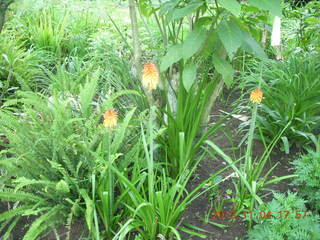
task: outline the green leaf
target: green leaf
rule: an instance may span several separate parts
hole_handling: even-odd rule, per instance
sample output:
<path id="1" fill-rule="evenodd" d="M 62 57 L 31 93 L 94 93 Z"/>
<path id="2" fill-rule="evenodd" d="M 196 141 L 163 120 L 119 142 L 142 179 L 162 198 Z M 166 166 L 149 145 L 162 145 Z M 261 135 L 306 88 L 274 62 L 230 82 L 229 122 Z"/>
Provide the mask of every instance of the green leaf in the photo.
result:
<path id="1" fill-rule="evenodd" d="M 57 223 L 53 220 L 62 213 L 63 208 L 59 205 L 56 206 L 51 209 L 51 210 L 46 213 L 42 215 L 32 222 L 32 224 L 24 236 L 23 240 L 33 240 L 38 239 L 37 237 L 43 232 L 51 226 Z"/>
<path id="2" fill-rule="evenodd" d="M 227 51 L 230 58 L 231 59 L 232 59 L 234 54 L 241 45 L 243 40 L 242 38 L 243 36 L 242 32 L 238 26 L 234 23 L 231 21 L 223 21 L 218 25 L 217 30 L 217 32 L 220 39 L 222 43 Z"/>
<path id="3" fill-rule="evenodd" d="M 224 8 L 231 12 L 232 14 L 238 17 L 240 16 L 241 9 L 241 5 L 235 0 L 219 0 L 219 2 L 222 6 Z"/>
<path id="4" fill-rule="evenodd" d="M 261 59 L 266 59 L 267 57 L 267 56 L 264 51 L 262 47 L 257 43 L 253 37 L 252 37 L 247 33 L 243 32 L 243 40 L 244 40 L 242 44 L 242 48 L 246 51 L 253 54 L 257 57 Z"/>
<path id="5" fill-rule="evenodd" d="M 191 235 L 195 236 L 205 239 L 208 237 L 204 234 L 198 233 L 192 230 L 182 227 L 180 227 L 179 230 L 180 230 Z"/>
<path id="6" fill-rule="evenodd" d="M 168 68 L 173 64 L 180 60 L 183 56 L 182 57 L 183 46 L 180 44 L 176 44 L 178 45 L 174 45 L 170 47 L 169 47 L 168 51 L 166 55 L 162 57 L 160 65 L 160 71 L 162 72 L 166 70 Z"/>
<path id="7" fill-rule="evenodd" d="M 280 16 L 282 15 L 281 10 L 281 0 L 249 0 L 249 4 L 262 10 L 265 10 L 270 11 L 271 14 L 276 16 Z"/>
<path id="8" fill-rule="evenodd" d="M 228 227 L 227 225 L 217 223 L 209 221 L 205 223 L 208 223 L 214 226 L 218 227 L 222 229 L 224 229 Z"/>
<path id="9" fill-rule="evenodd" d="M 190 63 L 184 68 L 182 78 L 183 80 L 183 84 L 187 92 L 189 91 L 191 87 L 194 83 L 196 78 L 197 70 L 196 64 Z"/>
<path id="10" fill-rule="evenodd" d="M 91 113 L 92 109 L 92 102 L 95 96 L 97 87 L 98 87 L 98 82 L 100 74 L 98 70 L 97 71 L 93 73 L 92 77 L 89 80 L 89 77 L 84 85 L 85 86 L 80 86 L 80 93 L 79 95 L 80 99 L 80 103 L 83 117 L 89 117 Z"/>
<path id="11" fill-rule="evenodd" d="M 289 148 L 290 150 L 288 138 L 284 136 L 285 137 L 281 137 L 281 139 L 283 143 L 284 149 L 286 154 L 289 154 Z"/>
<path id="12" fill-rule="evenodd" d="M 206 230 L 191 224 L 187 223 L 183 223 L 183 225 L 194 230 L 202 232 L 211 233 L 213 233 Z"/>
<path id="13" fill-rule="evenodd" d="M 138 2 L 138 6 L 142 15 L 146 17 L 151 17 L 149 16 L 153 13 L 154 9 L 152 8 L 152 4 L 150 0 L 139 0 Z"/>
<path id="14" fill-rule="evenodd" d="M 229 64 L 226 60 L 216 57 L 218 56 L 213 56 L 213 63 L 217 72 L 221 74 L 225 83 L 229 89 L 231 86 L 233 82 L 233 75 L 235 71 L 230 63 Z"/>
<path id="15" fill-rule="evenodd" d="M 63 180 L 61 180 L 57 183 L 56 188 L 56 190 L 58 193 L 65 194 L 70 192 L 70 188 L 68 184 L 68 183 Z"/>
<path id="16" fill-rule="evenodd" d="M 173 1 L 168 1 L 163 3 L 160 8 L 159 12 L 159 16 L 163 16 L 167 13 L 172 10 L 176 7 L 180 0 L 175 0 Z"/>
<path id="17" fill-rule="evenodd" d="M 224 50 L 224 48 L 216 31 L 212 31 L 208 33 L 208 37 L 204 44 L 202 48 L 202 53 L 203 57 L 208 57 L 212 55 L 212 53 L 218 51 L 222 49 Z"/>
<path id="18" fill-rule="evenodd" d="M 185 7 L 181 8 L 178 8 L 174 9 L 171 15 L 171 16 L 168 17 L 167 21 L 170 22 L 175 20 L 179 20 L 190 14 L 203 5 L 203 2 L 201 1 L 193 1 L 195 2 L 188 3 Z"/>
<path id="19" fill-rule="evenodd" d="M 195 24 L 195 28 L 201 27 L 202 26 L 211 24 L 213 20 L 213 17 L 204 16 L 206 17 L 202 17 L 197 20 Z"/>
<path id="20" fill-rule="evenodd" d="M 183 44 L 183 57 L 185 60 L 189 58 L 195 54 L 200 48 L 206 39 L 206 31 L 204 28 L 200 27 L 191 32 L 186 39 Z"/>

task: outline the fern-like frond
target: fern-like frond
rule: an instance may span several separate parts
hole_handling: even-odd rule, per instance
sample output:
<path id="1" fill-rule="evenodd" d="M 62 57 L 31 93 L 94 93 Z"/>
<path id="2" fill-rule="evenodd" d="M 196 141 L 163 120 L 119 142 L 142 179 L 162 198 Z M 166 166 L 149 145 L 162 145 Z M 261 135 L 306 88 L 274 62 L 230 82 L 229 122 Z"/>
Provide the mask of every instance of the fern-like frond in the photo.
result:
<path id="1" fill-rule="evenodd" d="M 0 190 L 0 199 L 4 201 L 19 201 L 27 203 L 38 202 L 43 200 L 42 198 L 30 193 L 19 191 L 14 191 L 14 189 L 4 188 Z"/>
<path id="2" fill-rule="evenodd" d="M 23 240 L 36 240 L 38 236 L 50 227 L 51 227 L 57 224 L 59 219 L 59 216 L 61 216 L 61 212 L 63 209 L 63 207 L 58 205 L 54 207 L 46 213 L 42 215 L 34 221 L 24 236 Z"/>
<path id="3" fill-rule="evenodd" d="M 5 220 L 10 220 L 15 217 L 20 215 L 21 216 L 25 211 L 26 210 L 32 207 L 33 206 L 27 205 L 24 205 L 17 207 L 6 211 L 0 214 L 0 222 L 7 221 Z"/>

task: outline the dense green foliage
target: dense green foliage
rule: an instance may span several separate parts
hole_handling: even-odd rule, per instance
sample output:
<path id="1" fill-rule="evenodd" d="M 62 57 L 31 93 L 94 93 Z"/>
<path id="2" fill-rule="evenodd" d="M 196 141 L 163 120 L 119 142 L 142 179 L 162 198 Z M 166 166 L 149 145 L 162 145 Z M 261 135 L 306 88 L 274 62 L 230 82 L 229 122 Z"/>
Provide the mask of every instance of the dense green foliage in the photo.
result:
<path id="1" fill-rule="evenodd" d="M 319 190 L 320 182 L 320 152 L 312 152 L 302 156 L 298 159 L 293 162 L 295 170 L 295 172 L 297 175 L 293 183 L 298 186 L 299 190 L 299 194 L 305 198 L 314 210 L 320 210 L 320 188 Z"/>
<path id="2" fill-rule="evenodd" d="M 7 150 L 2 152 L 1 166 L 5 173 L 3 183 L 6 187 L 1 190 L 1 199 L 9 201 L 20 201 L 20 206 L 10 211 L 1 214 L 1 219 L 9 223 L 10 219 L 24 215 L 38 216 L 25 235 L 25 239 L 34 239 L 45 230 L 62 222 L 67 225 L 71 225 L 72 216 L 81 216 L 85 210 L 83 203 L 83 199 L 92 193 L 92 175 L 100 176 L 103 172 L 101 169 L 104 165 L 106 154 L 118 156 L 121 151 L 128 151 L 124 149 L 132 138 L 125 140 L 128 125 L 134 111 L 129 112 L 117 130 L 115 135 L 109 143 L 109 147 L 104 147 L 103 140 L 109 133 L 101 124 L 101 117 L 106 109 L 110 109 L 113 99 L 95 98 L 97 89 L 97 76 L 83 85 L 77 97 L 60 93 L 61 94 L 48 97 L 39 94 L 23 92 L 19 93 L 20 98 L 11 102 L 7 101 L 0 114 L 1 124 L 1 132 L 8 138 L 8 144 L 4 145 Z M 125 162 L 129 164 L 125 157 L 122 166 L 126 167 Z M 19 108 L 14 107 L 9 103 L 18 104 Z"/>
<path id="3" fill-rule="evenodd" d="M 311 1 L 303 7 L 294 9 L 290 8 L 286 9 L 284 13 L 286 17 L 284 20 L 286 27 L 284 31 L 284 43 L 286 47 L 284 51 L 288 54 L 305 51 L 316 53 L 320 51 L 320 42 L 319 40 L 320 34 L 318 30 L 320 26 L 320 1 Z"/>
<path id="4" fill-rule="evenodd" d="M 289 147 L 295 144 L 301 147 L 307 147 L 311 142 L 316 131 L 320 125 L 319 90 L 320 92 L 320 71 L 319 56 L 307 55 L 294 55 L 285 60 L 280 62 L 273 60 L 267 60 L 253 65 L 252 70 L 245 78 L 244 84 L 254 87 L 260 82 L 261 88 L 264 93 L 264 98 L 260 110 L 260 114 L 257 119 L 258 125 L 264 137 L 267 141 L 271 141 L 273 137 L 280 133 L 286 125 L 290 122 L 290 126 L 285 131 L 281 138 L 283 142 L 283 149 L 288 153 Z"/>
<path id="5" fill-rule="evenodd" d="M 272 240 L 276 239 L 283 240 L 299 240 L 306 239 L 315 240 L 320 238 L 320 232 L 319 215 L 313 215 L 309 212 L 307 210 L 305 206 L 305 201 L 300 198 L 294 193 L 288 192 L 288 194 L 279 194 L 275 193 L 272 201 L 261 207 L 256 209 L 255 210 L 257 214 L 255 220 L 257 224 L 253 228 L 249 233 L 249 240 Z M 266 213 L 265 217 L 269 212 L 269 216 L 265 218 L 259 217 L 261 211 Z M 305 212 L 307 213 L 305 217 Z"/>

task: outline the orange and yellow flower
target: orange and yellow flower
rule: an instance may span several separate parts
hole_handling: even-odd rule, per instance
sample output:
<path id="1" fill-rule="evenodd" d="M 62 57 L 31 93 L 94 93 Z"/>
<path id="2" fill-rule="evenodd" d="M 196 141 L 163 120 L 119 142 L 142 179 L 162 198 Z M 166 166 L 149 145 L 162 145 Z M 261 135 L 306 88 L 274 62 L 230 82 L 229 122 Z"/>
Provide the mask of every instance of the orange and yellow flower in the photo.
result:
<path id="1" fill-rule="evenodd" d="M 150 91 L 155 90 L 159 82 L 159 72 L 155 64 L 153 63 L 145 63 L 142 72 L 142 85 L 147 89 Z"/>
<path id="2" fill-rule="evenodd" d="M 254 90 L 253 90 L 250 95 L 250 100 L 254 103 L 261 103 L 263 98 L 263 92 L 258 88 Z"/>
<path id="3" fill-rule="evenodd" d="M 118 117 L 118 113 L 113 109 L 111 109 L 107 110 L 104 114 L 104 118 L 103 125 L 106 127 L 110 128 L 110 129 L 116 126 L 117 124 Z"/>

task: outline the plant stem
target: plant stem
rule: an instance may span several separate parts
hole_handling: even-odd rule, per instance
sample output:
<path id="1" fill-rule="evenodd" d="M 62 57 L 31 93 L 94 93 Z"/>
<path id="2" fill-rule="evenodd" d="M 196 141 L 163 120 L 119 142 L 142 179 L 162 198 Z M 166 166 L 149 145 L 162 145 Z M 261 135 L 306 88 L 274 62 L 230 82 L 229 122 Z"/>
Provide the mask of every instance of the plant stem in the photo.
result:
<path id="1" fill-rule="evenodd" d="M 111 224 L 112 219 L 113 203 L 114 199 L 113 194 L 114 189 L 113 186 L 113 179 L 111 167 L 112 163 L 111 158 L 111 138 L 111 132 L 108 132 L 108 160 L 109 164 L 108 171 L 108 182 L 109 188 L 108 186 L 109 196 L 109 224 Z M 109 226 L 109 227 L 111 231 L 111 226 Z"/>
<path id="2" fill-rule="evenodd" d="M 255 124 L 257 115 L 257 111 L 258 103 L 254 103 L 254 105 L 252 113 L 252 118 L 250 123 L 250 127 L 249 131 L 247 149 L 246 148 L 245 165 L 245 169 L 246 173 L 250 172 L 252 167 L 252 145 L 254 136 Z"/>

